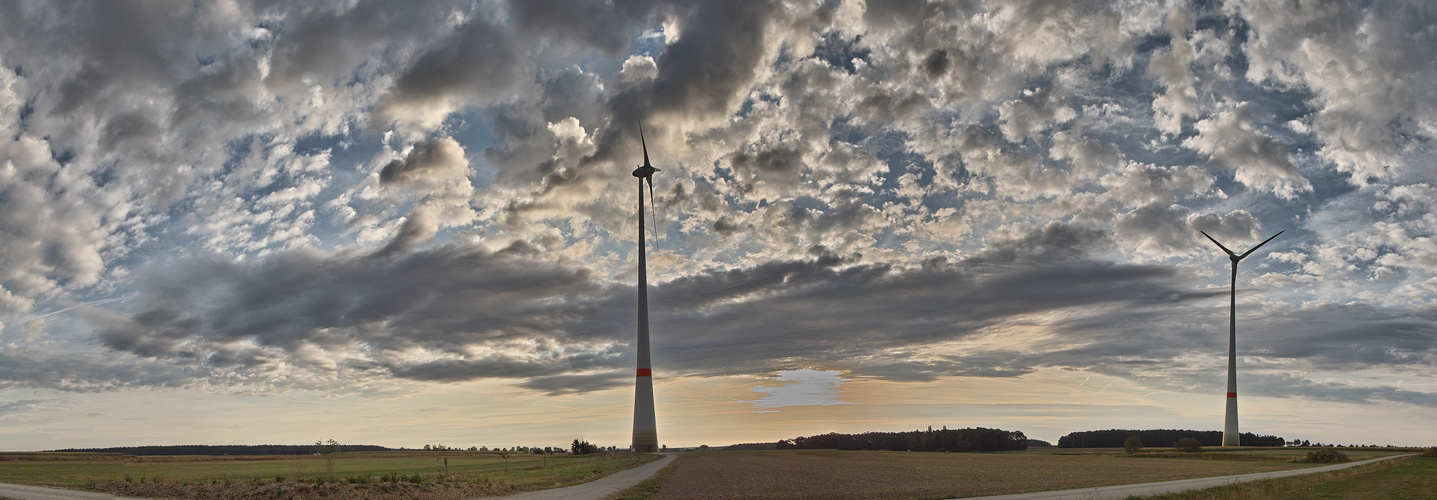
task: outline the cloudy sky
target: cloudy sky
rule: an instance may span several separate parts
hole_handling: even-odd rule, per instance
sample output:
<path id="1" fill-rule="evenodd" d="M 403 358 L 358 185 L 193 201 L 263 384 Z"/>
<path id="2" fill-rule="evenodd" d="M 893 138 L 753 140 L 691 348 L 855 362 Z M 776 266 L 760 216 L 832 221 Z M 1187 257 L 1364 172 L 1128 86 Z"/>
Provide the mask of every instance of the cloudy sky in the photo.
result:
<path id="1" fill-rule="evenodd" d="M 0 2 L 0 450 L 151 444 L 367 443 L 394 446 L 628 444 L 633 391 L 639 123 L 656 167 L 649 267 L 659 442 L 672 446 L 763 441 L 827 432 L 987 426 L 1054 441 L 1067 431 L 1114 428 L 1221 428 L 1225 387 L 1228 261 L 1199 231 L 1241 251 L 1282 230 L 1286 232 L 1243 262 L 1237 299 L 1242 430 L 1338 443 L 1437 444 L 1437 238 L 1437 8 L 1428 2 L 859 1 L 709 2 L 631 0 L 360 2 Z"/>

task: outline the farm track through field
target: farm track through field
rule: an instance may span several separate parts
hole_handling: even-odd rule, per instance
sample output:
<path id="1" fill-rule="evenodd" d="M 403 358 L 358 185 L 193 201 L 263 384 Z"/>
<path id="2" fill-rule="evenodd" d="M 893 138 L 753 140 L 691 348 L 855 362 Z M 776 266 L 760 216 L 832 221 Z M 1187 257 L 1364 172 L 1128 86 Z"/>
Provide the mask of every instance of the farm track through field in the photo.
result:
<path id="1" fill-rule="evenodd" d="M 950 498 L 1090 487 L 1297 469 L 1306 466 L 1281 462 L 1246 462 L 1182 459 L 1146 459 L 1109 455 L 1061 455 L 826 451 L 793 451 L 785 452 L 734 452 L 686 454 L 677 462 L 656 497 L 662 499 L 877 499 Z"/>

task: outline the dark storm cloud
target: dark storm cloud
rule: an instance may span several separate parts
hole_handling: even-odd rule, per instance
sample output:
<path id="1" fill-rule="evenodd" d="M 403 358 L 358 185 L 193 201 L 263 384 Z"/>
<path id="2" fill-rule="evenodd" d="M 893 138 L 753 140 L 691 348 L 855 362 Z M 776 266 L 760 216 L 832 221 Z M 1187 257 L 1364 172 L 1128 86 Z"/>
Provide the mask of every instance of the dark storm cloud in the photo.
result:
<path id="1" fill-rule="evenodd" d="M 592 374 L 540 376 L 529 379 L 517 385 L 524 388 L 544 392 L 551 396 L 567 394 L 589 392 L 610 389 L 623 386 L 632 383 L 632 377 L 628 371 L 613 371 Z"/>
<path id="2" fill-rule="evenodd" d="M 574 338 L 567 330 L 574 320 L 573 309 L 588 301 L 599 288 L 589 271 L 571 267 L 551 266 L 454 246 L 442 246 L 389 260 L 363 257 L 328 257 L 312 252 L 290 252 L 250 265 L 213 261 L 194 263 L 176 273 L 155 278 L 143 294 L 145 307 L 123 324 L 109 325 L 99 336 L 106 346 L 149 356 L 176 354 L 190 341 L 225 343 L 251 340 L 260 345 L 294 349 L 305 343 L 327 348 L 347 347 L 358 341 L 382 352 L 416 347 L 447 351 L 471 344 L 550 336 Z"/>
<path id="3" fill-rule="evenodd" d="M 1220 366 L 1189 367 L 1180 357 L 1194 353 L 1222 354 L 1225 341 L 1211 330 L 1223 324 L 1225 308 L 1213 306 L 1227 290 L 1193 290 L 1191 277 L 1169 266 L 1119 264 L 1091 258 L 1113 244 L 1104 230 L 1055 223 L 994 242 L 974 256 L 952 262 L 936 259 L 917 269 L 862 263 L 815 246 L 809 259 L 771 261 L 724 271 L 706 271 L 650 286 L 656 369 L 675 376 L 754 374 L 813 366 L 837 367 L 858 376 L 917 382 L 951 376 L 1016 377 L 1044 367 L 1080 369 L 1124 377 L 1155 388 L 1201 390 L 1220 382 Z M 345 353 L 338 367 L 414 381 L 444 382 L 509 378 L 522 387 L 553 394 L 601 390 L 627 382 L 625 368 L 632 366 L 633 287 L 609 283 L 574 264 L 536 261 L 544 254 L 532 251 L 488 252 L 451 244 L 386 258 L 292 251 L 245 264 L 202 260 L 154 276 L 129 316 L 103 324 L 98 338 L 104 346 L 155 363 L 187 363 L 195 369 L 261 375 L 277 363 L 323 371 L 305 352 Z M 1361 308 L 1319 309 L 1264 314 L 1259 321 L 1242 320 L 1244 349 L 1251 355 L 1346 369 L 1429 366 L 1434 360 L 1434 315 Z M 933 356 L 916 354 L 925 347 L 1005 331 L 991 329 L 1015 321 L 1043 325 L 1053 335 L 1018 352 L 1006 346 Z M 1346 388 L 1300 378 L 1256 383 L 1254 389 L 1343 402 L 1356 396 Z M 1366 397 L 1425 405 L 1427 394 L 1391 390 Z M 11 373 L 12 384 L 52 385 L 47 374 Z M 1039 319 L 1063 310 L 1065 320 Z M 172 383 L 129 379 L 127 384 Z"/>
<path id="4" fill-rule="evenodd" d="M 779 12 L 773 3 L 756 1 L 735 3 L 701 2 L 675 9 L 673 14 L 679 21 L 681 35 L 656 57 L 657 74 L 652 79 L 613 95 L 609 102 L 609 110 L 618 126 L 617 133 L 604 136 L 595 159 L 606 159 L 620 142 L 638 134 L 634 123 L 647 116 L 660 115 L 700 122 L 725 116 L 740 102 L 754 82 L 769 50 L 766 41 Z"/>
<path id="5" fill-rule="evenodd" d="M 401 73 L 381 106 L 380 114 L 402 121 L 416 122 L 431 127 L 436 126 L 451 112 L 465 105 L 482 105 L 502 101 L 512 97 L 520 85 L 530 78 L 532 68 L 510 27 L 476 16 L 462 25 L 444 39 L 431 46 Z"/>
<path id="6" fill-rule="evenodd" d="M 952 64 L 952 60 L 949 56 L 947 51 L 943 49 L 933 49 L 925 59 L 922 66 L 925 72 L 931 77 L 935 77 L 940 76 L 947 72 Z"/>
<path id="7" fill-rule="evenodd" d="M 629 46 L 631 24 L 651 25 L 650 10 L 660 2 L 642 0 L 612 2 L 600 0 L 515 0 L 509 4 L 520 29 L 526 31 L 537 31 L 552 40 L 566 41 L 586 49 L 596 48 L 611 56 L 616 55 Z"/>
<path id="8" fill-rule="evenodd" d="M 1362 305 L 1326 305 L 1296 309 L 1270 309 L 1251 316 L 1239 311 L 1237 335 L 1244 393 L 1272 397 L 1300 397 L 1328 401 L 1355 402 L 1394 402 L 1437 407 L 1437 395 L 1394 387 L 1314 381 L 1306 373 L 1373 369 L 1405 373 L 1422 373 L 1437 360 L 1437 312 L 1385 309 Z M 1062 339 L 1083 339 L 1081 348 L 1057 348 L 1027 361 L 1035 365 L 1083 369 L 1134 380 L 1150 388 L 1195 392 L 1218 392 L 1222 387 L 1226 369 L 1223 363 L 1194 366 L 1178 358 L 1185 355 L 1204 354 L 1216 360 L 1227 356 L 1226 290 L 1176 292 L 1155 298 L 1150 308 L 1106 312 L 1058 324 Z M 1254 292 L 1240 289 L 1240 295 Z"/>
<path id="9" fill-rule="evenodd" d="M 802 156 L 800 152 L 794 149 L 780 145 L 771 149 L 765 149 L 754 153 L 744 152 L 734 155 L 732 162 L 736 169 L 756 169 L 762 175 L 772 174 L 777 175 L 787 175 L 792 176 L 797 174 L 802 164 Z"/>
<path id="10" fill-rule="evenodd" d="M 544 98 L 540 105 L 543 120 L 548 123 L 555 123 L 569 117 L 574 117 L 587 127 L 593 127 L 600 123 L 599 117 L 606 97 L 603 93 L 604 82 L 596 75 L 584 72 L 574 67 L 570 67 L 549 76 L 542 81 Z"/>
<path id="11" fill-rule="evenodd" d="M 0 389 L 48 389 L 71 392 L 107 392 L 130 388 L 178 387 L 193 382 L 195 373 L 173 363 L 139 359 L 126 354 L 90 352 L 59 352 L 36 346 L 8 346 L 0 352 Z"/>
<path id="12" fill-rule="evenodd" d="M 1244 376 L 1243 390 L 1246 394 L 1279 398 L 1298 398 L 1349 403 L 1398 403 L 1437 408 L 1437 394 L 1417 391 L 1404 390 L 1399 387 L 1363 385 L 1332 382 L 1318 382 L 1291 374 L 1258 373 Z"/>
<path id="13" fill-rule="evenodd" d="M 638 123 L 646 121 L 651 136 L 662 134 L 662 120 L 702 123 L 727 116 L 742 100 L 756 80 L 770 50 L 771 32 L 777 29 L 783 13 L 771 2 L 703 3 L 664 6 L 664 13 L 677 23 L 679 34 L 655 58 L 656 74 L 640 81 L 616 85 L 604 103 L 609 125 L 595 129 L 595 151 L 562 164 L 553 160 L 553 149 L 532 147 L 535 141 L 503 141 L 514 146 L 486 151 L 486 156 L 508 165 L 519 165 L 518 171 L 501 172 L 501 180 L 541 179 L 540 196 L 563 196 L 568 186 L 583 186 L 575 190 L 589 191 L 598 181 L 595 167 L 606 166 L 639 140 Z M 537 138 L 540 145 L 553 137 L 543 126 L 552 112 L 510 108 L 495 120 L 495 134 L 506 139 Z M 512 203 L 506 210 L 511 214 L 551 208 L 545 201 Z M 641 11 L 638 4 L 622 6 L 628 12 Z M 533 176 L 535 163 L 541 175 Z M 596 124 L 584 123 L 593 130 Z"/>
<path id="14" fill-rule="evenodd" d="M 1373 366 L 1406 367 L 1432 366 L 1437 363 L 1437 311 L 1420 309 L 1416 310 L 1389 309 L 1359 304 L 1349 305 L 1328 305 L 1306 308 L 1266 317 L 1252 323 L 1251 328 L 1255 333 L 1249 342 L 1255 354 L 1280 358 L 1303 359 L 1319 369 L 1330 370 L 1360 369 Z"/>
<path id="15" fill-rule="evenodd" d="M 652 85 L 652 105 L 654 109 L 682 115 L 692 114 L 712 116 L 727 114 L 753 82 L 767 48 L 764 37 L 776 10 L 775 4 L 767 2 L 700 2 L 685 21 L 680 39 L 664 50 L 656 60 L 660 72 Z"/>
<path id="16" fill-rule="evenodd" d="M 328 351 L 365 350 L 392 375 L 411 380 L 450 381 L 484 378 L 545 379 L 534 386 L 557 392 L 565 379 L 596 386 L 591 378 L 544 378 L 624 367 L 632 323 L 633 289 L 626 286 L 606 286 L 582 268 L 531 261 L 515 253 L 494 254 L 448 245 L 389 259 L 290 252 L 247 265 L 205 260 L 154 278 L 129 317 L 104 326 L 99 338 L 106 347 L 147 358 L 202 359 L 224 351 L 221 359 L 297 363 L 303 360 L 240 356 L 246 345 L 292 354 L 311 347 Z M 685 374 L 765 373 L 778 365 L 833 362 L 962 337 L 1007 318 L 1035 312 L 1088 305 L 1141 303 L 1175 294 L 1172 269 L 1110 264 L 1082 259 L 1082 248 L 1102 235 L 1070 228 L 1049 227 L 969 260 L 908 271 L 872 264 L 858 265 L 818 249 L 813 260 L 770 262 L 745 269 L 703 273 L 656 285 L 652 291 L 655 331 L 655 346 L 665 368 Z M 1002 365 L 977 359 L 956 361 L 950 374 L 993 372 Z M 403 354 L 416 348 L 435 353 L 438 359 L 413 360 Z"/>
<path id="17" fill-rule="evenodd" d="M 265 79 L 269 85 L 281 86 L 299 83 L 308 78 L 324 81 L 347 79 L 365 59 L 387 52 L 390 57 L 403 57 L 445 31 L 434 28 L 446 25 L 454 10 L 463 7 L 463 2 L 426 2 L 418 4 L 365 0 L 353 4 L 351 8 L 340 8 L 336 5 L 275 3 L 269 8 L 259 8 L 262 15 L 285 19 L 275 40 L 271 58 L 271 70 Z"/>
<path id="18" fill-rule="evenodd" d="M 417 144 L 405 158 L 393 160 L 380 171 L 380 181 L 384 184 L 400 184 L 417 183 L 427 180 L 441 180 L 466 177 L 467 164 L 462 147 L 451 138 L 441 137 Z"/>

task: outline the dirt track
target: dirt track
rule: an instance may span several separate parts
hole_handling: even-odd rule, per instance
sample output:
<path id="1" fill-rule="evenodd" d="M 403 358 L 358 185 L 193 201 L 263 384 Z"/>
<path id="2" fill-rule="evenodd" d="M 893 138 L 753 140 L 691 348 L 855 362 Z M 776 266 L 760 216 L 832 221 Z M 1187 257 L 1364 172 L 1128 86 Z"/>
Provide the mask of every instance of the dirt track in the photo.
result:
<path id="1" fill-rule="evenodd" d="M 728 452 L 683 454 L 657 496 L 662 499 L 740 499 L 759 498 L 792 499 L 888 499 L 964 497 L 1075 488 L 1281 470 L 1299 468 L 1291 464 L 1163 459 L 1137 459 L 1118 456 L 893 452 L 792 451 L 788 452 Z"/>

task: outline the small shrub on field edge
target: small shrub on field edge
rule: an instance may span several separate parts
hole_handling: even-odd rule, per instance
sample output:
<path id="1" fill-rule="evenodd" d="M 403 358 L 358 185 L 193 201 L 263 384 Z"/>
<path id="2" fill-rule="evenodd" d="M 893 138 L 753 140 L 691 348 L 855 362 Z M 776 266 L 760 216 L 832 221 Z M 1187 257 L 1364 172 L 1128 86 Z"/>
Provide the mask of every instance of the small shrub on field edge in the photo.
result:
<path id="1" fill-rule="evenodd" d="M 1426 451 L 1419 456 L 1426 457 L 1437 457 L 1437 447 L 1431 447 Z"/>
<path id="2" fill-rule="evenodd" d="M 1134 454 L 1143 448 L 1142 440 L 1137 436 L 1130 436 L 1124 443 L 1126 453 L 1130 454 Z"/>
<path id="3" fill-rule="evenodd" d="M 1194 438 L 1186 437 L 1177 440 L 1174 444 L 1174 446 L 1177 451 L 1191 453 L 1197 453 L 1202 451 L 1202 445 L 1200 441 Z"/>
<path id="4" fill-rule="evenodd" d="M 1325 448 L 1309 452 L 1306 457 L 1297 461 L 1300 463 L 1344 463 L 1352 461 L 1346 455 L 1331 448 Z"/>

